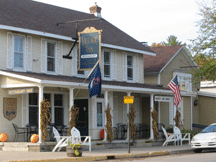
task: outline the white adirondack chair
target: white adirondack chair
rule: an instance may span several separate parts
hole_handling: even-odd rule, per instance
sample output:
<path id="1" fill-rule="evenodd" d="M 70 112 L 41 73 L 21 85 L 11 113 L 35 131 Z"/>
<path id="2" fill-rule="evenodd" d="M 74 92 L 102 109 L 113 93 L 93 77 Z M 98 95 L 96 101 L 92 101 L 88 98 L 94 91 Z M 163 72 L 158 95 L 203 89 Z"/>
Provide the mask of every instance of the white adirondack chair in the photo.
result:
<path id="1" fill-rule="evenodd" d="M 174 129 L 174 134 L 176 134 L 177 138 L 177 140 L 179 140 L 181 145 L 182 145 L 182 141 L 188 141 L 188 142 L 190 146 L 190 133 L 181 133 L 180 129 L 179 128 L 175 126 Z"/>
<path id="2" fill-rule="evenodd" d="M 170 136 L 168 136 L 166 131 L 164 127 L 162 127 L 163 132 L 166 138 L 166 139 L 162 146 L 164 146 L 168 144 L 170 142 L 174 142 L 176 146 L 176 135 L 174 134 L 170 134 Z"/>
<path id="3" fill-rule="evenodd" d="M 86 145 L 89 146 L 89 151 L 91 151 L 91 136 L 80 136 L 80 132 L 77 128 L 73 127 L 71 130 L 72 139 L 74 143 L 78 143 L 79 141 L 79 139 L 82 143 L 82 145 Z M 84 137 L 85 138 L 84 141 L 81 141 L 81 137 Z"/>
<path id="4" fill-rule="evenodd" d="M 68 138 L 71 138 L 68 136 L 60 136 L 59 132 L 58 131 L 54 126 L 53 128 L 54 138 L 56 138 L 57 143 L 55 147 L 53 148 L 52 152 L 53 152 L 57 151 L 55 150 L 60 151 L 62 147 L 66 147 L 68 144 Z"/>

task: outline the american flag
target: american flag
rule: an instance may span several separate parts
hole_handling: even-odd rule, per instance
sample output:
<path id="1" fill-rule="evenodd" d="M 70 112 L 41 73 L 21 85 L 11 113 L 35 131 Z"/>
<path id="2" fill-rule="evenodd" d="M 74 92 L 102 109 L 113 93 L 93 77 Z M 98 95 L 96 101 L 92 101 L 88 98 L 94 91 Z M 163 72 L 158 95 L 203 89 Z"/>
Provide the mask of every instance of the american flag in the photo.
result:
<path id="1" fill-rule="evenodd" d="M 170 82 L 168 85 L 168 86 L 173 93 L 175 94 L 174 101 L 174 105 L 177 107 L 182 99 L 179 86 L 178 81 L 178 79 L 177 74 Z"/>

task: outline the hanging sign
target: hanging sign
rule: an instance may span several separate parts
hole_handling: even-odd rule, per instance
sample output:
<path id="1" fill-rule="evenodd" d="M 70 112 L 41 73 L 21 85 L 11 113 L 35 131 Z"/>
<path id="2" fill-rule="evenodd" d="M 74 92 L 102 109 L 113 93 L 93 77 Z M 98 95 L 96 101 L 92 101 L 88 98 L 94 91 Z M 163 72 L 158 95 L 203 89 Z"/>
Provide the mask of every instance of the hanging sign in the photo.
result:
<path id="1" fill-rule="evenodd" d="M 124 103 L 127 104 L 133 104 L 134 102 L 134 96 L 124 96 Z"/>
<path id="2" fill-rule="evenodd" d="M 78 32 L 79 38 L 79 70 L 90 70 L 94 67 L 95 63 L 99 60 L 100 62 L 101 54 L 101 34 L 102 30 L 97 30 L 93 27 L 86 27 L 83 32 Z"/>
<path id="3" fill-rule="evenodd" d="M 4 117 L 10 121 L 16 117 L 17 111 L 17 99 L 15 98 L 3 98 L 3 109 Z"/>
<path id="4" fill-rule="evenodd" d="M 155 96 L 155 101 L 164 102 L 168 102 L 172 99 L 170 97 L 162 96 Z"/>
<path id="5" fill-rule="evenodd" d="M 8 90 L 8 95 L 13 95 L 22 94 L 33 93 L 34 92 L 34 88 L 27 88 L 25 89 L 20 89 Z"/>

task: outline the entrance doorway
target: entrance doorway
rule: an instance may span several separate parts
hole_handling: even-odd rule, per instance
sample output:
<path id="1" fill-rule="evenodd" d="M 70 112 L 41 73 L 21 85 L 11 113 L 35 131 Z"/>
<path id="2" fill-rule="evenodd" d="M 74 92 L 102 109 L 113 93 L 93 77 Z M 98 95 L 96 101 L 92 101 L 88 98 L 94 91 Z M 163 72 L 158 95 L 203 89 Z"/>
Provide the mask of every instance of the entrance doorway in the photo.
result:
<path id="1" fill-rule="evenodd" d="M 74 103 L 79 109 L 78 121 L 77 119 L 76 123 L 76 127 L 80 132 L 81 136 L 88 136 L 88 99 L 76 99 L 75 98 Z"/>

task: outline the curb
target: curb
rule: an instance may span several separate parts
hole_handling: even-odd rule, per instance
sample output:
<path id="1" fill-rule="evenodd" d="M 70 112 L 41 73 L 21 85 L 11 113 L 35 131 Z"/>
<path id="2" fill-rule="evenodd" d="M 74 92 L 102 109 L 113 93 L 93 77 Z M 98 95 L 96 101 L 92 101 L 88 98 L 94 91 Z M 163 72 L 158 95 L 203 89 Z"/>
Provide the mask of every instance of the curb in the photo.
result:
<path id="1" fill-rule="evenodd" d="M 105 155 L 101 156 L 87 157 L 75 157 L 69 158 L 53 159 L 46 159 L 30 160 L 23 160 L 7 161 L 8 162 L 44 162 L 42 161 L 51 162 L 69 162 L 86 161 L 94 161 L 112 159 L 117 159 L 132 158 L 147 157 L 160 156 L 167 155 L 171 154 L 167 151 L 160 151 L 156 152 L 151 152 L 135 154 L 131 154 L 115 155 Z"/>

